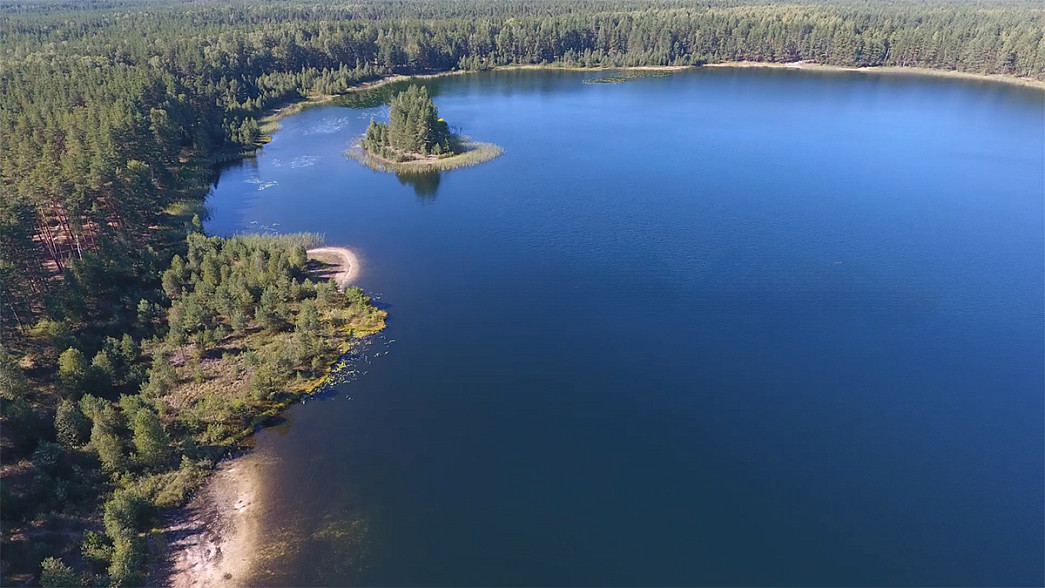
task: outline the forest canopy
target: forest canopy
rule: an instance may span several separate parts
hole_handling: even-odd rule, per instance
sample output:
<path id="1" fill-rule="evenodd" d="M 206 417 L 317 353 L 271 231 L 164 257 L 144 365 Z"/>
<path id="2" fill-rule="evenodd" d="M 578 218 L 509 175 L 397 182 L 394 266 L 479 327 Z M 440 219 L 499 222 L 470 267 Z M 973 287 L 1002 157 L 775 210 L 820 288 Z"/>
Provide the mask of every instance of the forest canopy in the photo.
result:
<path id="1" fill-rule="evenodd" d="M 459 149 L 459 141 L 450 131 L 448 123 L 438 115 L 438 111 L 424 86 L 411 85 L 405 90 L 392 97 L 389 114 L 389 123 L 376 122 L 372 119 L 362 142 L 363 148 L 384 158 L 399 161 L 407 159 L 418 159 L 430 155 L 440 156 L 455 154 Z"/>

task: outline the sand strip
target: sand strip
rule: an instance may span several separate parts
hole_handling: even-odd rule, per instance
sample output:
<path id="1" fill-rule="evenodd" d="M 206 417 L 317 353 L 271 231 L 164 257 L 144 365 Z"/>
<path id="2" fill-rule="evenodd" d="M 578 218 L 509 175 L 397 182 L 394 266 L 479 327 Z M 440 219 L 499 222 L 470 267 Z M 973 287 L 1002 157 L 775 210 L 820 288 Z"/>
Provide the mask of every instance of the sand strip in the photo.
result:
<path id="1" fill-rule="evenodd" d="M 159 570 L 162 577 L 157 580 L 173 588 L 197 588 L 221 586 L 246 586 L 250 584 L 249 575 L 252 555 L 256 547 L 255 542 L 259 535 L 259 516 L 257 505 L 261 471 L 259 458 L 253 453 L 221 463 L 186 507 L 178 510 L 167 523 L 163 532 L 167 545 L 166 570 Z"/>
<path id="2" fill-rule="evenodd" d="M 319 277 L 334 280 L 338 287 L 343 290 L 358 278 L 361 266 L 358 257 L 349 249 L 341 247 L 323 247 L 308 250 L 307 254 L 310 259 L 315 259 L 329 265 L 314 273 Z"/>

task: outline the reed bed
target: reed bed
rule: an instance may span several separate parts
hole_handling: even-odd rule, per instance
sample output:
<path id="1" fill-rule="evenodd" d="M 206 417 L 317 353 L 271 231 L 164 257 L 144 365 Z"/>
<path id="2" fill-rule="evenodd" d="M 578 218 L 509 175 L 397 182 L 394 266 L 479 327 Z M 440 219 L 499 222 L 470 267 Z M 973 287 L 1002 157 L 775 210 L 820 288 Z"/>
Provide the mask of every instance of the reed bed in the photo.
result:
<path id="1" fill-rule="evenodd" d="M 492 160 L 504 153 L 500 146 L 490 143 L 475 142 L 466 139 L 461 143 L 465 150 L 461 153 L 439 158 L 398 162 L 383 158 L 368 151 L 357 145 L 348 150 L 346 154 L 351 158 L 376 171 L 391 173 L 424 173 L 440 171 L 448 171 L 461 168 L 474 166 Z"/>

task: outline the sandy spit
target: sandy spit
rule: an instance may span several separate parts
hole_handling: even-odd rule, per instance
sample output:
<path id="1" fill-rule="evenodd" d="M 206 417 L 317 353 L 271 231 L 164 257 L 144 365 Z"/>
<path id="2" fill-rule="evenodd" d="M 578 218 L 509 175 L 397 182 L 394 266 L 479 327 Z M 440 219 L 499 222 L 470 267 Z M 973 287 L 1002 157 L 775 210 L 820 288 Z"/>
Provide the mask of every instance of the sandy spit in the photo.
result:
<path id="1" fill-rule="evenodd" d="M 310 259 L 315 259 L 330 265 L 316 274 L 320 277 L 334 280 L 338 287 L 343 290 L 359 277 L 361 265 L 358 258 L 351 250 L 341 247 L 322 247 L 308 250 L 307 254 Z"/>

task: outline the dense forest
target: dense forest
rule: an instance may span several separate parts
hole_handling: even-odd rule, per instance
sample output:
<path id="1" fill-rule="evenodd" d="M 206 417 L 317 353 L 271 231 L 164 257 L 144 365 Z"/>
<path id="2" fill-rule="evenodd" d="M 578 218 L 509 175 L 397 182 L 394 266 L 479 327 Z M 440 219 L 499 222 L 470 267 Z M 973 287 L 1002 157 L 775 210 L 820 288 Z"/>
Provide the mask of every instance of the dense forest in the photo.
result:
<path id="1" fill-rule="evenodd" d="M 438 116 L 438 111 L 428 94 L 427 89 L 422 86 L 411 85 L 405 90 L 392 97 L 389 112 L 389 123 L 383 123 L 371 120 L 362 142 L 363 148 L 384 158 L 396 161 L 433 155 L 438 156 L 451 155 L 459 149 L 459 143 L 450 131 L 448 123 Z"/>
<path id="2" fill-rule="evenodd" d="M 515 65 L 613 66 L 688 65 L 745 60 L 779 62 L 802 60 L 845 66 L 907 66 L 1045 79 L 1045 10 L 1037 2 L 940 0 L 927 2 L 834 0 L 815 4 L 793 2 L 585 0 L 501 1 L 446 0 L 163 2 L 136 0 L 11 0 L 0 4 L 0 475 L 3 585 L 22 583 L 119 585 L 141 583 L 155 509 L 179 504 L 216 459 L 266 415 L 317 380 L 339 353 L 349 331 L 379 329 L 384 317 L 358 289 L 342 293 L 308 277 L 307 236 L 211 238 L 202 235 L 203 202 L 218 163 L 250 152 L 265 141 L 259 120 L 273 108 L 316 94 L 336 94 L 381 76 Z"/>

